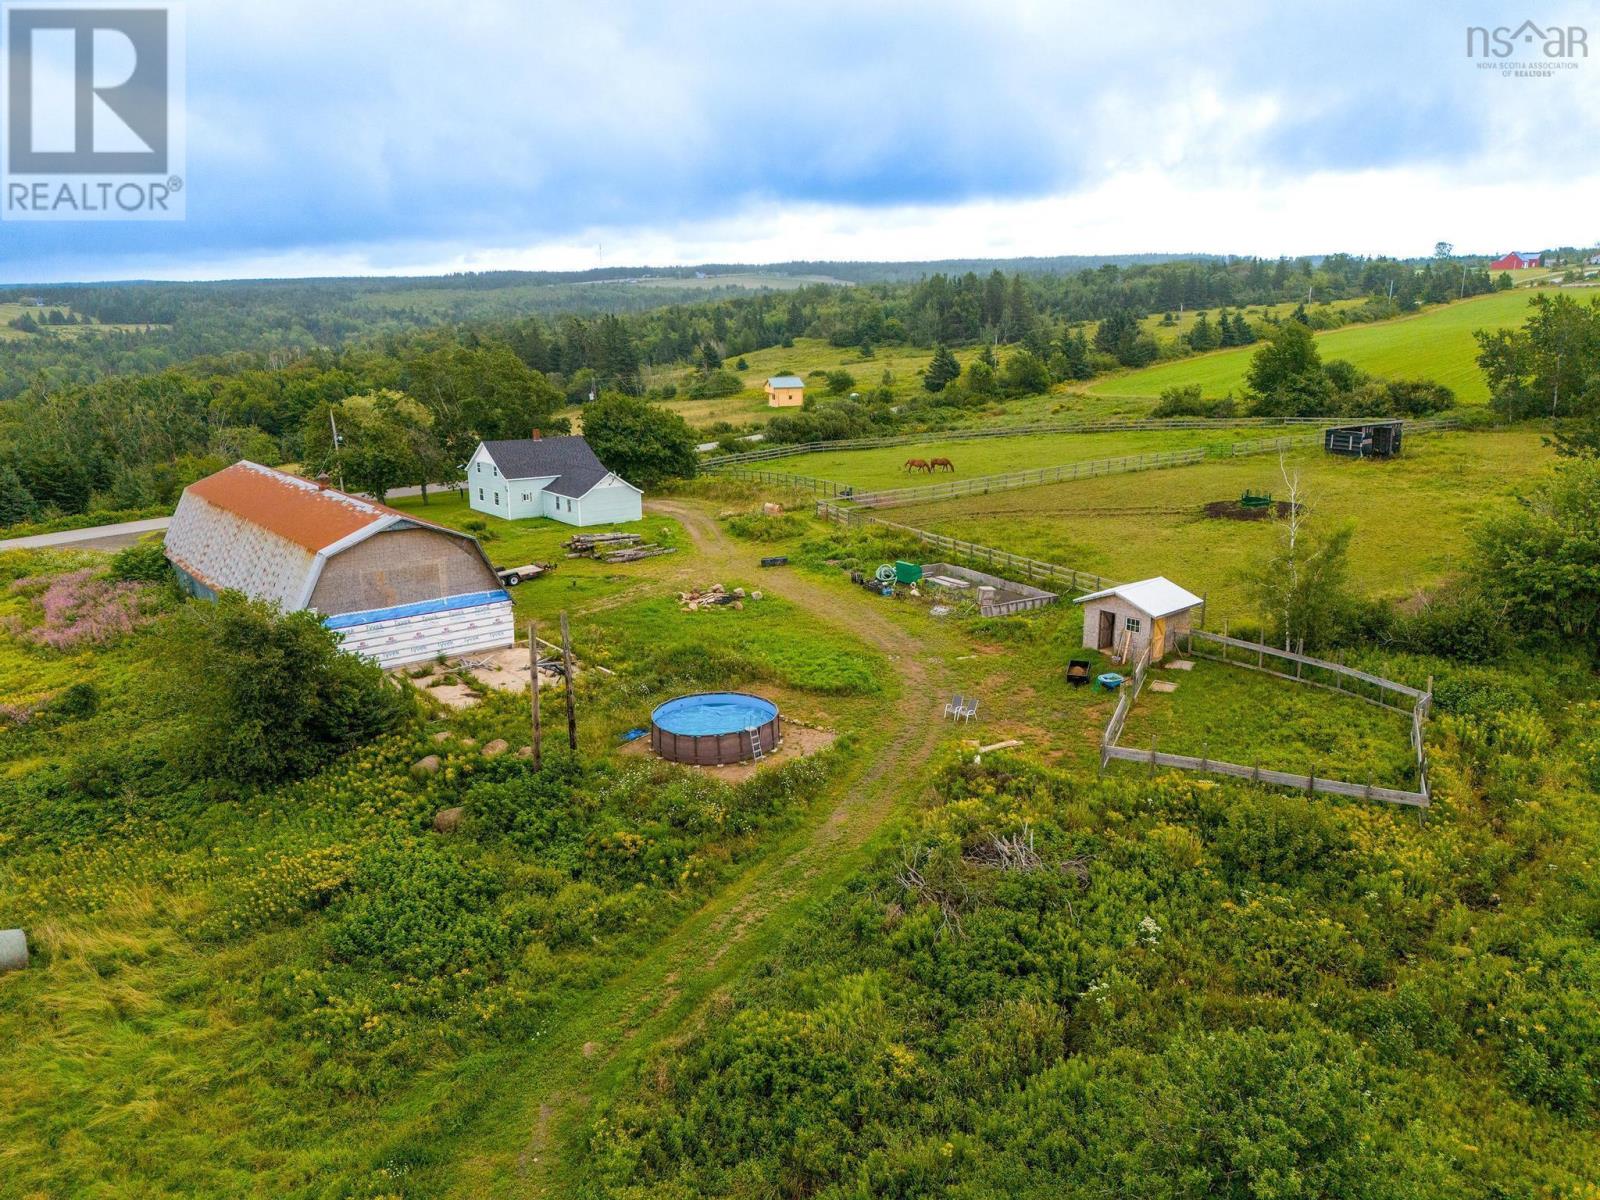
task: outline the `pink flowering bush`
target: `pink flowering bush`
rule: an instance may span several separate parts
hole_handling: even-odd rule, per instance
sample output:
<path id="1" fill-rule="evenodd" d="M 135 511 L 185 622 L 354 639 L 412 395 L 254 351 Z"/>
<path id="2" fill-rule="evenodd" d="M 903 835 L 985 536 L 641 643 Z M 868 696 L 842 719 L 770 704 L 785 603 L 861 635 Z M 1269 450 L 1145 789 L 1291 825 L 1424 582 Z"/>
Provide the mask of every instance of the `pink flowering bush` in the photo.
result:
<path id="1" fill-rule="evenodd" d="M 13 633 L 30 644 L 61 650 L 102 644 L 129 633 L 154 619 L 156 604 L 154 590 L 139 582 L 110 580 L 96 568 L 88 567 L 56 575 L 25 577 L 11 582 L 10 592 L 31 597 L 40 611 L 41 621 L 31 625 L 13 619 Z"/>

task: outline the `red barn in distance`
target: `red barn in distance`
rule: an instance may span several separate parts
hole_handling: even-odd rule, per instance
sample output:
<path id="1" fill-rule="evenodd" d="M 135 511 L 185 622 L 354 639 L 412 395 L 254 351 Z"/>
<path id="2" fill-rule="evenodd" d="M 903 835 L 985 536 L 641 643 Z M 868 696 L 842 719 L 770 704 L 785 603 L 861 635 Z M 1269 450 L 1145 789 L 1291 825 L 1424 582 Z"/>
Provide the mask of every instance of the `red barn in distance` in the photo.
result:
<path id="1" fill-rule="evenodd" d="M 1489 264 L 1489 270 L 1510 270 L 1532 268 L 1542 266 L 1542 255 L 1538 254 L 1527 255 L 1516 252 L 1511 252 Z"/>

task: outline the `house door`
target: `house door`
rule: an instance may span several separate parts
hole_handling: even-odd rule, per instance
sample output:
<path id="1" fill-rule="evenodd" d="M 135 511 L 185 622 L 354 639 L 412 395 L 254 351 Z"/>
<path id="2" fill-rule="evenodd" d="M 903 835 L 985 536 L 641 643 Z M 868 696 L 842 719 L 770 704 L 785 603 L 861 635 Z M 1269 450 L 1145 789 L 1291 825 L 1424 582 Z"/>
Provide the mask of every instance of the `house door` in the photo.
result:
<path id="1" fill-rule="evenodd" d="M 1101 610 L 1098 615 L 1099 623 L 1097 649 L 1102 650 L 1113 649 L 1115 637 L 1115 613 L 1108 610 Z"/>

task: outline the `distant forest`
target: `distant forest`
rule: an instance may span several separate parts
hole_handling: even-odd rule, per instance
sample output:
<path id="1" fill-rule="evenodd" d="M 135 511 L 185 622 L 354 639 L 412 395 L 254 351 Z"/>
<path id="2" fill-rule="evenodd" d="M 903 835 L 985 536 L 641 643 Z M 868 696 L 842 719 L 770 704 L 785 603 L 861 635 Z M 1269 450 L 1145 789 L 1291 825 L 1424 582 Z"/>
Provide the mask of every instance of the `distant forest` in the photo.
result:
<path id="1" fill-rule="evenodd" d="M 514 436 L 601 391 L 643 394 L 646 367 L 694 365 L 705 395 L 740 389 L 722 361 L 808 336 L 842 347 L 893 345 L 937 349 L 980 344 L 1015 348 L 1000 373 L 1025 392 L 1207 346 L 1178 341 L 1162 346 L 1138 324 L 1143 316 L 1194 309 L 1221 310 L 1220 344 L 1241 344 L 1256 336 L 1233 308 L 1367 298 L 1339 320 L 1375 320 L 1498 286 L 1478 262 L 1443 258 L 1409 261 L 1335 255 L 1314 259 L 1033 259 L 1004 263 L 873 264 L 795 263 L 757 268 L 706 267 L 648 273 L 622 268 L 580 273 L 491 273 L 434 278 L 97 284 L 18 287 L 0 293 L 0 302 L 70 313 L 71 335 L 45 323 L 0 341 L 0 524 L 15 524 L 98 509 L 123 510 L 170 503 L 191 478 L 241 455 L 294 462 L 316 454 L 330 405 L 382 391 L 422 405 L 435 433 L 428 457 L 442 479 L 476 436 Z M 717 286 L 716 276 L 743 270 L 851 281 L 766 290 Z"/>

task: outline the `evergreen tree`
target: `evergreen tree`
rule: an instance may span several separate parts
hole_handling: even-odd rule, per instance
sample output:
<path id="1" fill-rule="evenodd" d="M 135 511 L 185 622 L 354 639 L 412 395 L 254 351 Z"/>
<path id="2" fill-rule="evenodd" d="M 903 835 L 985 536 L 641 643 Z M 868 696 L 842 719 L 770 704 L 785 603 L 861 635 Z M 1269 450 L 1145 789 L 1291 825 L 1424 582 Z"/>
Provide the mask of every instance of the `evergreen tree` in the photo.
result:
<path id="1" fill-rule="evenodd" d="M 1216 349 L 1220 343 L 1218 330 L 1211 323 L 1208 314 L 1202 312 L 1198 316 L 1188 335 L 1189 346 L 1196 352 L 1203 352 Z"/>
<path id="2" fill-rule="evenodd" d="M 939 393 L 960 375 L 961 369 L 959 362 L 951 351 L 942 344 L 937 346 L 933 357 L 924 374 L 923 385 L 928 392 Z"/>
<path id="3" fill-rule="evenodd" d="M 37 506 L 32 494 L 14 468 L 9 463 L 0 463 L 0 526 L 16 524 L 33 519 L 37 512 Z"/>

